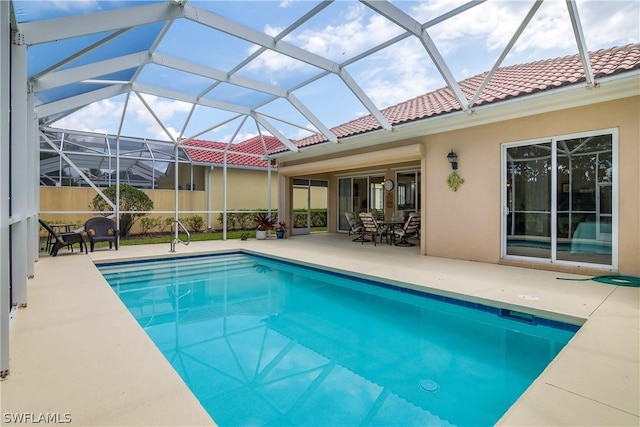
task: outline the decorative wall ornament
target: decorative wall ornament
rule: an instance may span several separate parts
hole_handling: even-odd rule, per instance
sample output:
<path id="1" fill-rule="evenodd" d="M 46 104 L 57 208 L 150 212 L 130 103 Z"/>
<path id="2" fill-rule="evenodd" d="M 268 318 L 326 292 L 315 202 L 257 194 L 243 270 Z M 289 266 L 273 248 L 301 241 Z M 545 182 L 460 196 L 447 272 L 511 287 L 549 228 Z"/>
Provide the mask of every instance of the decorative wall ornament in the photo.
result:
<path id="1" fill-rule="evenodd" d="M 447 178 L 447 183 L 450 188 L 455 192 L 457 192 L 460 186 L 464 183 L 464 179 L 460 177 L 457 173 L 457 172 L 453 171 Z"/>

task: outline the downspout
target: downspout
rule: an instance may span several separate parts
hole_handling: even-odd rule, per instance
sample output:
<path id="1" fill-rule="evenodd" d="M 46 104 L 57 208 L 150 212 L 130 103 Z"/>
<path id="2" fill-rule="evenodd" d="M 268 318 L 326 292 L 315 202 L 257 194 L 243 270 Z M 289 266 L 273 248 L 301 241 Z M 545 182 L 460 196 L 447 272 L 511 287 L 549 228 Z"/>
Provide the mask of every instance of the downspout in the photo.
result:
<path id="1" fill-rule="evenodd" d="M 227 150 L 225 149 L 223 153 L 223 241 L 227 241 Z"/>
<path id="2" fill-rule="evenodd" d="M 174 243 L 178 238 L 178 226 L 177 221 L 179 221 L 179 199 L 178 180 L 179 176 L 178 171 L 178 165 L 179 167 L 178 158 L 179 152 L 178 143 L 175 143 L 174 146 L 174 208 L 175 212 L 173 229 L 174 227 Z"/>
<path id="3" fill-rule="evenodd" d="M 214 167 L 210 165 L 210 169 L 208 170 L 207 191 L 206 190 L 207 198 L 207 226 L 208 230 L 212 230 L 212 205 L 213 205 L 212 201 L 213 181 L 213 177 Z"/>
<path id="4" fill-rule="evenodd" d="M 271 216 L 272 212 L 272 204 L 271 206 L 272 197 L 271 168 L 271 161 L 267 156 L 267 174 L 268 172 L 267 179 L 268 192 L 267 195 L 268 215 Z"/>

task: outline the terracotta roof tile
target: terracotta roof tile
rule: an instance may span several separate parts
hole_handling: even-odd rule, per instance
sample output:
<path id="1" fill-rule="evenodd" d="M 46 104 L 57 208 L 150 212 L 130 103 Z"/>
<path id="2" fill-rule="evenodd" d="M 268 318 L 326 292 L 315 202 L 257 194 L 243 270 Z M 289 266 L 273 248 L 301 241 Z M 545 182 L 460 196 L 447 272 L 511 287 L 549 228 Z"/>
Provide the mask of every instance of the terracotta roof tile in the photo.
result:
<path id="1" fill-rule="evenodd" d="M 563 57 L 498 68 L 475 104 L 477 106 L 497 102 L 585 81 L 585 77 L 579 54 Z M 461 110 L 460 106 L 447 86 L 382 110 L 382 114 L 394 125 L 427 118 Z M 594 79 L 640 68 L 640 44 L 631 44 L 626 46 L 600 50 L 589 53 Z M 363 133 L 382 128 L 370 114 L 330 129 L 340 138 Z M 460 88 L 467 97 L 471 99 L 486 77 L 486 72 L 459 82 Z M 325 142 L 326 138 L 315 135 L 295 142 L 298 147 L 305 147 Z"/>
<path id="2" fill-rule="evenodd" d="M 475 106 L 485 105 L 585 81 L 585 77 L 579 54 L 504 67 L 496 71 L 477 100 Z M 444 87 L 382 110 L 382 114 L 394 125 L 446 114 L 462 109 L 448 87 Z M 590 58 L 593 74 L 596 79 L 640 68 L 640 44 L 632 44 L 622 47 L 617 47 L 590 52 Z M 380 124 L 370 115 L 366 115 L 330 129 L 339 139 L 380 129 Z M 486 77 L 486 72 L 458 82 L 467 99 L 471 99 Z M 232 147 L 234 151 L 245 151 L 249 153 L 264 153 L 258 136 Z M 329 142 L 323 135 L 314 135 L 294 142 L 300 148 Z M 286 147 L 273 137 L 265 137 L 268 151 L 272 153 L 287 151 Z M 234 157 L 235 164 L 246 166 L 259 166 L 266 167 L 266 162 L 253 159 L 251 161 Z M 221 163 L 222 155 L 206 156 L 202 154 L 193 154 L 188 150 L 190 156 L 197 161 L 205 158 L 217 160 L 213 163 Z M 228 156 L 230 165 L 232 156 Z M 203 140 L 198 143 L 209 143 Z"/>
<path id="3" fill-rule="evenodd" d="M 255 155 L 262 156 L 266 153 L 259 135 L 237 144 L 232 144 L 227 155 L 227 164 L 231 166 L 266 168 L 268 165 L 266 160 L 262 160 Z M 217 150 L 225 150 L 227 143 L 202 140 L 192 140 L 185 143 L 183 147 L 191 159 L 195 162 L 206 163 L 216 165 L 223 165 L 223 155 L 222 151 L 209 151 L 199 150 L 195 147 Z M 283 149 L 286 147 L 275 137 L 264 134 L 264 143 L 268 152 Z"/>

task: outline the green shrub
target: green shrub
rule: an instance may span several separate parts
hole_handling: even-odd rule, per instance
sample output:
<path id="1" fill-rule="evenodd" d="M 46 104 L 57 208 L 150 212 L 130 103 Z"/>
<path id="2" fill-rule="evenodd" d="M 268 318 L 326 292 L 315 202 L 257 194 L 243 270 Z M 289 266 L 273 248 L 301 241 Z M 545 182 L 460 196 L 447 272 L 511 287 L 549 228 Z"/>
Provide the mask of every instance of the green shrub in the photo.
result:
<path id="1" fill-rule="evenodd" d="M 198 215 L 193 215 L 195 216 L 187 217 L 179 220 L 182 222 L 182 223 L 189 227 L 192 231 L 197 233 L 202 231 L 204 227 L 204 221 L 203 217 Z"/>
<path id="2" fill-rule="evenodd" d="M 170 232 L 171 230 L 172 232 L 172 227 L 174 219 L 173 217 L 168 217 L 161 220 L 160 230 L 163 234 L 168 227 Z"/>
<path id="3" fill-rule="evenodd" d="M 314 209 L 312 210 L 311 211 L 311 226 L 314 227 L 327 227 L 327 210 L 325 209 Z"/>
<path id="4" fill-rule="evenodd" d="M 235 229 L 236 219 L 235 215 L 231 213 L 227 213 L 227 230 L 233 230 Z M 222 227 L 224 223 L 224 217 L 223 213 L 220 213 L 217 218 Z"/>
<path id="5" fill-rule="evenodd" d="M 147 215 L 146 211 L 152 211 L 154 206 L 153 202 L 146 193 L 137 188 L 127 184 L 120 184 L 120 202 L 119 211 L 142 211 L 139 213 L 120 213 L 120 236 L 127 236 L 135 222 L 140 218 Z M 110 206 L 100 195 L 96 195 L 92 200 L 89 207 L 96 211 L 104 211 L 111 210 Z M 103 190 L 105 196 L 114 203 L 116 199 L 116 186 L 113 185 Z"/>
<path id="6" fill-rule="evenodd" d="M 250 212 L 239 212 L 230 214 L 235 217 L 235 222 L 237 223 L 239 230 L 247 230 L 252 228 L 253 224 L 254 214 Z"/>
<path id="7" fill-rule="evenodd" d="M 140 219 L 140 227 L 142 235 L 147 235 L 150 231 L 161 227 L 162 223 L 162 219 L 157 217 L 144 217 Z"/>

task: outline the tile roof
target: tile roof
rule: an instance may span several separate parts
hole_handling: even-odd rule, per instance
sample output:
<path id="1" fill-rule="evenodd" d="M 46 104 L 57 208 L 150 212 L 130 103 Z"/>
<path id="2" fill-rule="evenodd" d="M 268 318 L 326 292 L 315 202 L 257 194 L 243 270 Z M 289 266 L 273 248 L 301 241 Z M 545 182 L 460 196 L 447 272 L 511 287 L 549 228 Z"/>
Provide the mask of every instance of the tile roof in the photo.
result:
<path id="1" fill-rule="evenodd" d="M 263 168 L 267 168 L 268 165 L 266 160 L 261 160 L 259 156 L 264 156 L 265 150 L 259 135 L 237 144 L 232 144 L 227 155 L 227 165 L 232 166 Z M 205 163 L 216 165 L 223 165 L 223 155 L 222 150 L 226 149 L 227 143 L 201 140 L 192 140 L 183 144 L 183 148 L 194 162 Z M 281 149 L 286 148 L 276 137 L 268 135 L 263 135 L 264 143 L 268 152 Z M 220 150 L 215 152 L 199 150 L 195 147 L 200 147 L 209 149 Z"/>
<path id="2" fill-rule="evenodd" d="M 580 57 L 575 55 L 498 68 L 488 83 L 474 106 L 484 105 L 586 81 Z M 383 114 L 393 126 L 462 110 L 448 86 L 381 110 Z M 599 50 L 589 54 L 593 73 L 596 79 L 640 68 L 640 44 L 631 44 L 625 46 Z M 360 134 L 381 128 L 380 124 L 370 115 L 367 115 L 330 129 L 340 138 Z M 488 73 L 486 72 L 459 82 L 460 88 L 470 101 Z M 326 137 L 319 135 L 315 135 L 293 142 L 300 147 L 306 147 L 327 141 Z"/>
<path id="3" fill-rule="evenodd" d="M 560 87 L 580 83 L 586 81 L 580 58 L 578 54 L 569 56 L 498 68 L 473 106 L 481 106 Z M 444 87 L 384 109 L 380 111 L 392 125 L 396 125 L 429 118 L 461 110 L 460 106 L 448 87 Z M 620 73 L 640 69 L 640 44 L 631 44 L 621 47 L 616 47 L 595 51 L 589 53 L 593 73 L 595 80 Z M 337 126 L 330 130 L 339 138 L 343 138 L 383 128 L 370 114 Z M 489 72 L 485 72 L 459 82 L 461 90 L 470 101 Z M 232 151 L 256 154 L 264 154 L 264 149 L 259 137 L 255 137 L 232 146 Z M 261 167 L 267 168 L 266 161 L 240 154 L 229 154 L 228 165 Z M 186 151 L 194 161 L 218 164 L 222 164 L 222 154 L 192 150 L 185 146 Z M 268 152 L 275 153 L 286 151 L 286 147 L 274 136 L 264 136 Z M 314 135 L 294 142 L 300 148 L 328 142 L 323 135 Z M 187 145 L 224 149 L 225 143 L 195 140 Z"/>

